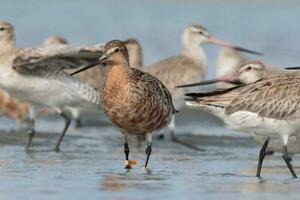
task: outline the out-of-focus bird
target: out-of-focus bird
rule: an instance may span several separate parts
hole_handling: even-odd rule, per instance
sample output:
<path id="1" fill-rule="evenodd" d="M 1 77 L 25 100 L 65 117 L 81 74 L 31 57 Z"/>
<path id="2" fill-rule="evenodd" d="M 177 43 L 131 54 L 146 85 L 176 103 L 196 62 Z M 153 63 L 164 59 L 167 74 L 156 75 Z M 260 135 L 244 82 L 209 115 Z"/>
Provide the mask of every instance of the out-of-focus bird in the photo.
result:
<path id="1" fill-rule="evenodd" d="M 35 134 L 34 123 L 35 114 L 34 107 L 39 106 L 44 106 L 52 108 L 64 117 L 65 121 L 65 126 L 59 139 L 55 147 L 55 151 L 59 151 L 59 147 L 69 125 L 70 121 L 66 107 L 78 107 L 76 106 L 91 108 L 89 107 L 98 108 L 100 103 L 100 98 L 98 93 L 93 87 L 74 78 L 62 71 L 67 68 L 75 68 L 88 63 L 94 60 L 103 53 L 94 49 L 90 51 L 86 48 L 74 48 L 67 45 L 53 45 L 44 47 L 24 48 L 15 48 L 15 35 L 13 26 L 7 22 L 0 22 L 0 44 L 2 45 L 0 51 L 0 85 L 12 95 L 17 97 L 22 100 L 30 101 L 30 127 L 29 138 L 27 148 L 31 145 L 31 141 Z"/>
<path id="2" fill-rule="evenodd" d="M 184 94 L 191 91 L 183 88 L 176 88 L 176 86 L 195 82 L 203 80 L 206 74 L 206 69 L 207 59 L 204 51 L 201 46 L 201 44 L 208 43 L 212 43 L 223 46 L 232 48 L 233 49 L 250 53 L 261 54 L 241 47 L 235 46 L 212 37 L 204 27 L 200 25 L 190 25 L 185 28 L 182 34 L 181 41 L 182 45 L 182 49 L 180 54 L 175 56 L 170 57 L 153 64 L 149 67 L 144 69 L 149 73 L 157 78 L 164 83 L 168 89 L 171 93 L 174 103 L 176 109 L 179 110 L 184 106 Z M 175 119 L 174 116 L 170 125 L 168 126 L 171 131 L 171 137 L 173 141 L 178 142 L 191 148 L 199 150 L 198 148 L 190 144 L 184 143 L 183 141 L 179 141 L 175 135 Z"/>
<path id="3" fill-rule="evenodd" d="M 43 45 L 45 46 L 54 45 L 65 44 L 69 44 L 69 43 L 66 38 L 63 37 L 58 35 L 53 35 L 48 37 L 44 40 Z"/>

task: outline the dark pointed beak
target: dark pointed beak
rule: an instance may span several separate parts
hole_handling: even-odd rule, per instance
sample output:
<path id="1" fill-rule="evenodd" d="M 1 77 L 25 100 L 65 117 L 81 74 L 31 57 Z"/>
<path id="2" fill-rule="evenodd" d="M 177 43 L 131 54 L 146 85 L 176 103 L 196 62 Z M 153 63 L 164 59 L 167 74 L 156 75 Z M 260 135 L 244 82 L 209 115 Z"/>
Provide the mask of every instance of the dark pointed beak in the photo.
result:
<path id="1" fill-rule="evenodd" d="M 256 55 L 262 55 L 264 54 L 256 51 L 251 50 L 238 46 L 234 45 L 218 39 L 214 38 L 210 36 L 209 35 L 208 42 L 213 43 L 217 45 L 223 46 L 224 47 L 228 47 L 234 49 L 234 50 L 248 53 Z"/>
<path id="2" fill-rule="evenodd" d="M 219 77 L 219 78 L 208 80 L 195 83 L 189 84 L 179 86 L 175 86 L 178 88 L 191 87 L 196 86 L 207 85 L 219 82 L 225 82 L 237 84 L 242 84 L 239 79 L 239 74 L 240 73 L 237 72 L 227 75 Z"/>
<path id="3" fill-rule="evenodd" d="M 288 70 L 300 70 L 300 66 L 296 66 L 298 67 L 288 67 L 284 69 Z"/>
<path id="4" fill-rule="evenodd" d="M 104 54 L 97 60 L 96 61 L 96 62 L 90 64 L 85 67 L 82 68 L 70 74 L 72 76 L 79 73 L 89 69 L 98 65 L 102 63 L 102 61 L 103 61 L 108 57 Z"/>

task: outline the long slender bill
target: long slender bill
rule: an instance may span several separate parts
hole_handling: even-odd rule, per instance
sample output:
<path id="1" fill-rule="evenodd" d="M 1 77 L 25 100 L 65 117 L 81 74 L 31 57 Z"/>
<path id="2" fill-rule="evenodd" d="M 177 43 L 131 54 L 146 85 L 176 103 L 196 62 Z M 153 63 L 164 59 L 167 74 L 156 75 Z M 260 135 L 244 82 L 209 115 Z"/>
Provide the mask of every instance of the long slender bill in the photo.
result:
<path id="1" fill-rule="evenodd" d="M 180 88 L 189 87 L 198 86 L 211 84 L 219 82 L 225 82 L 234 83 L 238 83 L 236 84 L 240 83 L 239 78 L 239 74 L 236 72 L 231 74 L 223 76 L 222 76 L 218 78 L 204 81 L 194 83 L 190 84 L 183 85 L 177 86 L 175 87 Z"/>
<path id="2" fill-rule="evenodd" d="M 89 69 L 98 65 L 102 63 L 102 61 L 106 60 L 107 59 L 107 55 L 105 54 L 103 54 L 98 60 L 93 63 L 90 64 L 85 67 L 82 68 L 70 74 L 72 76 L 81 72 Z"/>
<path id="3" fill-rule="evenodd" d="M 80 69 L 70 74 L 72 76 L 79 73 L 89 69 L 96 66 L 97 65 L 101 63 L 98 59 L 95 63 L 92 63 L 88 65 L 87 66 Z"/>
<path id="4" fill-rule="evenodd" d="M 237 51 L 245 52 L 248 53 L 256 55 L 263 55 L 263 53 L 251 50 L 238 46 L 234 45 L 218 39 L 211 37 L 208 38 L 209 42 L 214 43 L 214 44 L 222 46 L 231 48 Z"/>
<path id="5" fill-rule="evenodd" d="M 284 69 L 288 70 L 300 70 L 300 66 L 296 66 L 298 67 L 288 67 Z"/>

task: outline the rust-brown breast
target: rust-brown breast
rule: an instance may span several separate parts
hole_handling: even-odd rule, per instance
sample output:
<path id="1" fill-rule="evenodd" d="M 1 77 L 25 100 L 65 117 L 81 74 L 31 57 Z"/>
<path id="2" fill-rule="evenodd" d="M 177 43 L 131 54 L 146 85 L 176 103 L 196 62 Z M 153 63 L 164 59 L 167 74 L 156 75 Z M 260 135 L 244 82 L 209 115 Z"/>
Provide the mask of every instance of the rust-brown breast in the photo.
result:
<path id="1" fill-rule="evenodd" d="M 105 112 L 114 123 L 121 129 L 123 133 L 140 135 L 153 132 L 162 128 L 170 122 L 173 110 L 172 100 L 169 92 L 157 79 L 150 75 L 139 70 L 131 68 L 130 69 L 114 67 L 107 73 L 106 78 L 102 92 L 102 102 Z"/>

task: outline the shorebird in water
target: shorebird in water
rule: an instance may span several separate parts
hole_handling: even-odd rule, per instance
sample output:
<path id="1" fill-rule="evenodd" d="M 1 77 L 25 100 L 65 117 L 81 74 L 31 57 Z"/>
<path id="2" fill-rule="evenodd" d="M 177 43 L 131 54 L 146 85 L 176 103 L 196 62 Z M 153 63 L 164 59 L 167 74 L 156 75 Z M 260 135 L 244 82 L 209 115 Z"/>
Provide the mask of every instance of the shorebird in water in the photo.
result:
<path id="1" fill-rule="evenodd" d="M 17 97 L 22 100 L 30 101 L 30 128 L 28 141 L 26 148 L 30 146 L 35 133 L 34 125 L 35 109 L 36 105 L 50 107 L 57 111 L 65 120 L 65 126 L 59 139 L 55 147 L 55 151 L 59 151 L 60 144 L 67 130 L 70 123 L 70 118 L 66 110 L 67 106 L 94 108 L 99 108 L 100 100 L 99 93 L 90 85 L 83 83 L 67 74 L 63 70 L 67 68 L 77 67 L 88 63 L 100 56 L 103 52 L 90 51 L 86 48 L 82 49 L 78 48 L 73 48 L 66 45 L 53 45 L 45 47 L 25 48 L 15 48 L 15 35 L 13 26 L 7 22 L 0 22 L 0 85 L 12 95 Z"/>
<path id="2" fill-rule="evenodd" d="M 227 89 L 214 91 L 205 93 L 191 93 L 186 95 L 192 97 L 186 100 L 187 105 L 197 107 L 218 117 L 224 121 L 228 128 L 239 131 L 257 135 L 266 138 L 260 152 L 256 176 L 260 178 L 261 169 L 268 145 L 270 140 L 280 138 L 282 146 L 283 158 L 293 177 L 297 178 L 296 174 L 290 161 L 291 159 L 288 152 L 289 138 L 294 137 L 299 138 L 300 119 L 299 112 L 300 99 L 298 93 L 300 78 L 300 73 L 285 73 L 278 75 L 271 75 L 248 84 Z M 299 144 L 293 138 L 292 145 Z M 227 76 L 227 81 L 230 79 Z"/>
<path id="3" fill-rule="evenodd" d="M 87 70 L 74 76 L 82 82 L 87 83 L 92 86 L 98 90 L 103 87 L 104 75 L 104 70 L 103 66 L 98 66 L 93 68 L 89 70 Z M 138 41 L 135 39 L 131 38 L 124 41 L 125 44 L 129 54 L 129 60 L 130 66 L 139 69 L 142 67 L 143 59 L 142 52 L 142 48 Z M 76 125 L 76 127 L 81 127 L 81 117 L 83 110 L 82 108 L 69 108 L 72 112 L 75 119 Z M 74 69 L 68 70 L 69 74 L 71 70 L 74 73 Z"/>
<path id="4" fill-rule="evenodd" d="M 29 116 L 29 106 L 28 102 L 24 101 L 20 101 L 19 99 L 12 97 L 9 93 L 2 89 L 0 89 L 0 115 L 3 116 L 11 118 L 16 120 L 17 124 L 22 123 L 28 123 L 30 119 Z"/>
<path id="5" fill-rule="evenodd" d="M 239 70 L 240 66 L 246 61 L 246 59 L 242 54 L 242 53 L 231 48 L 225 47 L 221 49 L 218 56 L 216 64 L 216 77 L 219 77 L 233 73 Z M 236 85 L 230 83 L 224 82 L 218 82 L 217 84 L 217 88 L 228 88 Z"/>
<path id="6" fill-rule="evenodd" d="M 0 88 L 0 115 L 2 115 L 16 120 L 18 122 L 16 123 L 23 122 L 28 122 L 29 120 L 29 108 L 28 103 L 11 96 L 8 92 Z M 8 49 L 9 44 L 10 45 L 14 46 L 16 42 L 12 39 L 15 37 L 13 32 L 12 34 L 13 29 L 12 25 L 9 23 L 4 21 L 0 21 L 0 47 L 1 45 L 0 54 Z"/>
<path id="7" fill-rule="evenodd" d="M 188 84 L 177 86 L 177 88 L 184 88 L 196 86 L 200 86 L 212 84 L 217 83 L 215 84 L 222 83 L 227 83 L 232 84 L 232 87 L 253 83 L 263 78 L 264 78 L 270 74 L 263 63 L 259 61 L 244 61 L 238 68 L 235 72 L 231 73 L 218 77 L 214 79 L 206 80 L 189 84 Z M 218 89 L 215 91 L 222 91 L 222 89 Z"/>
<path id="8" fill-rule="evenodd" d="M 65 38 L 61 36 L 57 35 L 53 35 L 48 37 L 44 40 L 43 45 L 45 46 L 54 45 L 65 44 L 69 44 L 68 40 Z"/>
<path id="9" fill-rule="evenodd" d="M 251 62 L 251 60 L 249 59 L 244 55 L 240 52 L 231 48 L 227 47 L 225 47 L 221 49 L 217 59 L 216 68 L 216 77 L 220 77 L 229 74 L 233 73 L 239 70 L 239 69 L 244 63 L 248 61 Z M 284 70 L 278 66 L 273 65 L 262 62 L 265 67 L 268 74 L 277 74 L 284 73 Z M 224 88 L 222 89 L 229 88 L 234 86 L 236 85 L 231 83 L 225 82 L 218 82 L 217 84 L 217 88 Z M 262 61 L 257 61 L 260 62 Z"/>
<path id="10" fill-rule="evenodd" d="M 87 70 L 100 64 L 105 67 L 104 82 L 101 91 L 101 102 L 105 113 L 124 135 L 125 169 L 131 169 L 131 164 L 129 160 L 129 149 L 127 137 L 131 135 L 140 136 L 146 136 L 146 138 L 148 145 L 146 149 L 146 161 L 143 167 L 147 167 L 147 166 L 152 149 L 152 134 L 166 126 L 170 123 L 172 116 L 175 112 L 171 96 L 167 88 L 157 79 L 151 75 L 138 69 L 130 67 L 129 60 L 129 55 L 124 42 L 117 40 L 114 40 L 107 42 L 104 48 L 104 54 L 95 62 L 73 73 L 74 74 Z"/>
<path id="11" fill-rule="evenodd" d="M 190 25 L 185 28 L 181 37 L 182 49 L 180 54 L 175 56 L 170 57 L 153 64 L 148 68 L 144 69 L 149 73 L 159 79 L 168 89 L 171 93 L 174 103 L 176 109 L 179 110 L 184 106 L 184 94 L 192 91 L 182 88 L 176 88 L 176 86 L 203 80 L 206 74 L 206 69 L 207 61 L 206 56 L 204 51 L 200 45 L 207 43 L 211 43 L 231 48 L 239 51 L 243 51 L 249 53 L 262 55 L 260 53 L 227 43 L 212 37 L 204 27 L 200 25 Z M 193 145 L 189 144 L 179 141 L 175 135 L 175 118 L 173 117 L 169 128 L 171 132 L 171 137 L 173 141 L 178 142 L 189 147 L 198 150 L 200 149 Z"/>
<path id="12" fill-rule="evenodd" d="M 101 75 L 102 73 L 100 70 L 100 68 L 94 68 L 96 69 L 91 72 L 89 72 L 89 78 L 90 79 L 86 78 L 85 74 L 78 74 L 80 75 L 75 78 L 77 78 L 82 81 L 82 82 L 87 83 L 96 89 L 98 89 L 98 83 L 95 79 L 94 77 L 98 76 L 96 75 Z M 68 112 L 70 113 L 75 122 L 75 126 L 76 128 L 80 128 L 82 127 L 81 116 L 84 111 L 87 111 L 87 109 L 83 109 L 82 107 L 67 107 Z M 58 35 L 54 35 L 46 38 L 43 43 L 44 46 L 48 46 L 64 44 L 69 44 L 66 38 L 63 37 Z M 76 69 L 71 68 L 73 69 L 67 69 L 64 71 L 68 73 L 68 74 L 73 72 L 77 69 L 75 68 Z M 102 49 L 101 45 L 98 45 L 97 50 L 102 50 Z M 89 51 L 91 49 L 90 47 Z M 46 109 L 42 110 L 43 111 Z"/>

